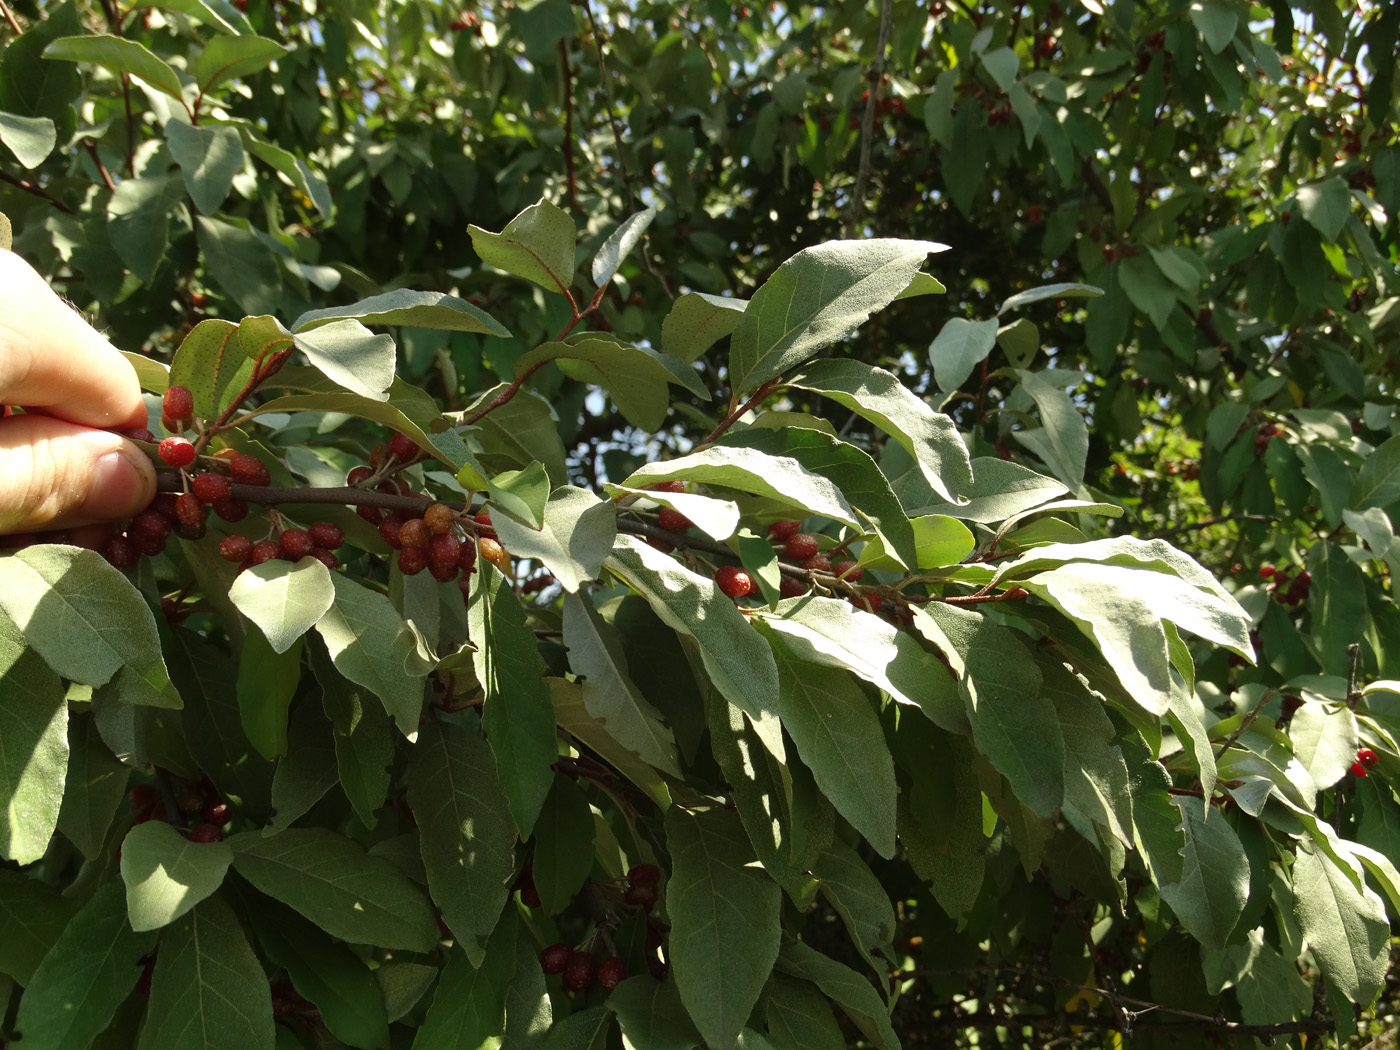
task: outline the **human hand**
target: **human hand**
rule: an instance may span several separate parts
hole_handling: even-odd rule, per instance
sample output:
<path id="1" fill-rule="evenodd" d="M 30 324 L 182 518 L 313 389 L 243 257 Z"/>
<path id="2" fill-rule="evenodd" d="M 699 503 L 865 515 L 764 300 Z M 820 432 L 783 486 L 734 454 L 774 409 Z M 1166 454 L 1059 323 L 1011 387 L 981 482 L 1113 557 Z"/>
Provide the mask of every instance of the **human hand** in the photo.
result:
<path id="1" fill-rule="evenodd" d="M 0 248 L 0 405 L 24 405 L 27 413 L 0 418 L 0 534 L 80 527 L 133 515 L 154 498 L 156 478 L 150 459 L 135 445 L 108 429 L 143 428 L 147 422 L 136 373 L 118 351 L 56 296 L 43 279 L 19 257 Z"/>

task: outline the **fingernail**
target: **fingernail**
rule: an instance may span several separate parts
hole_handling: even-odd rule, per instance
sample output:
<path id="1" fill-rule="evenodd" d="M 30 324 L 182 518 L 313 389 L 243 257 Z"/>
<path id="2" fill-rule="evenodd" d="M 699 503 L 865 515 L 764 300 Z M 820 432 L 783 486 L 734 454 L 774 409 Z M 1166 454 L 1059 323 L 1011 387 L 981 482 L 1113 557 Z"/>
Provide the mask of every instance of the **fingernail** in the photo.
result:
<path id="1" fill-rule="evenodd" d="M 115 519 L 134 514 L 145 505 L 148 486 L 144 472 L 125 454 L 113 451 L 96 459 L 92 473 L 87 497 L 82 506 L 82 515 L 96 519 Z"/>

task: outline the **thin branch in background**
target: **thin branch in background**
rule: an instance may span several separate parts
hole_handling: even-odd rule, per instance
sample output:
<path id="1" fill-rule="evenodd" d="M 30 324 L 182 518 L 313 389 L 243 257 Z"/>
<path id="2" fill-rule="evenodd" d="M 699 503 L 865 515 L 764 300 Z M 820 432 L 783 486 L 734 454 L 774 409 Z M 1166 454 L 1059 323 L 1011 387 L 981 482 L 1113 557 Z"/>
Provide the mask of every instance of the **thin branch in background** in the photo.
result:
<path id="1" fill-rule="evenodd" d="M 876 53 L 867 76 L 868 86 L 864 112 L 862 117 L 860 158 L 857 177 L 842 235 L 848 239 L 852 236 L 864 205 L 870 175 L 874 117 L 884 71 L 885 56 L 892 25 L 892 0 L 882 0 L 881 17 Z"/>
<path id="2" fill-rule="evenodd" d="M 568 198 L 570 207 L 577 210 L 579 206 L 577 198 L 577 183 L 575 167 L 573 133 L 573 75 L 568 54 L 568 39 L 563 39 L 559 44 L 564 82 L 564 126 L 563 149 L 568 189 Z"/>
<path id="3" fill-rule="evenodd" d="M 0 180 L 33 195 L 41 198 L 65 213 L 72 214 L 73 210 L 40 186 L 35 183 L 31 183 L 0 170 Z"/>
<path id="4" fill-rule="evenodd" d="M 1 0 L 0 1 L 0 13 L 16 35 L 21 35 L 23 31 L 16 18 L 8 6 Z"/>
<path id="5" fill-rule="evenodd" d="M 1269 689 L 1261 698 L 1255 706 L 1243 720 L 1240 725 L 1223 744 L 1215 755 L 1218 762 L 1228 750 L 1251 725 L 1263 708 L 1275 694 L 1275 690 Z"/>
<path id="6" fill-rule="evenodd" d="M 1354 710 L 1362 697 L 1359 687 L 1358 680 L 1360 649 L 1359 643 L 1354 642 L 1348 645 L 1347 649 L 1349 660 L 1347 680 L 1347 701 L 1348 707 Z"/>
<path id="7" fill-rule="evenodd" d="M 583 6 L 589 21 L 598 58 L 599 76 L 599 87 L 602 93 L 615 145 L 617 166 L 623 181 L 628 211 L 635 209 L 635 203 L 630 172 L 624 158 L 621 129 L 614 109 L 609 83 L 609 75 L 605 64 L 602 34 L 592 9 L 591 2 L 585 2 Z"/>
<path id="8" fill-rule="evenodd" d="M 109 172 L 100 158 L 96 144 L 91 139 L 83 138 L 83 143 L 99 172 L 105 188 L 110 191 L 115 191 L 116 186 Z"/>
<path id="9" fill-rule="evenodd" d="M 1156 538 L 1167 538 L 1189 532 L 1235 521 L 1273 522 L 1277 520 L 1276 516 L 1242 513 L 1226 515 L 1173 527 L 1162 531 L 1156 534 Z"/>

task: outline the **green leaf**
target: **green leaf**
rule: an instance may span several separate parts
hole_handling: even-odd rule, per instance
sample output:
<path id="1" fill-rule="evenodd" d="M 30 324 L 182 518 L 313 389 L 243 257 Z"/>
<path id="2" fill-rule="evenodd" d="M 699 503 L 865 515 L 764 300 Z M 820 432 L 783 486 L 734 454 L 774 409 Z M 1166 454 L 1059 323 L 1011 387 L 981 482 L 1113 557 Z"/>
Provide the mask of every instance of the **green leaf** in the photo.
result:
<path id="1" fill-rule="evenodd" d="M 634 537 L 620 534 L 613 552 L 604 565 L 646 600 L 658 617 L 673 629 L 696 640 L 706 670 L 722 695 L 748 715 L 768 750 L 781 760 L 784 754 L 776 706 L 778 685 L 776 668 L 770 648 L 753 630 L 731 600 L 720 593 L 712 579 L 698 575 Z"/>
<path id="2" fill-rule="evenodd" d="M 937 658 L 923 649 L 913 637 L 879 617 L 855 610 L 848 602 L 831 598 L 811 596 L 784 600 L 772 611 L 760 611 L 756 617 L 783 636 L 784 643 L 798 659 L 852 672 L 889 693 L 896 701 L 918 707 L 935 723 L 954 732 L 967 732 L 968 723 L 954 678 Z"/>
<path id="3" fill-rule="evenodd" d="M 287 49 L 273 40 L 259 36 L 245 35 L 216 35 L 208 41 L 195 63 L 195 76 L 201 93 L 208 94 L 230 79 L 245 77 L 260 71 L 287 53 Z"/>
<path id="4" fill-rule="evenodd" d="M 1336 242 L 1351 211 L 1352 200 L 1351 191 L 1342 179 L 1334 176 L 1317 183 L 1313 183 L 1299 187 L 1296 195 L 1302 216 L 1330 243 Z"/>
<path id="5" fill-rule="evenodd" d="M 201 255 L 209 273 L 223 290 L 234 299 L 245 314 L 258 315 L 275 313 L 280 300 L 282 267 L 275 255 L 251 230 L 201 215 L 195 218 L 197 241 Z"/>
<path id="6" fill-rule="evenodd" d="M 605 241 L 592 263 L 591 274 L 596 286 L 601 287 L 612 279 L 622 262 L 640 241 L 644 233 L 656 216 L 657 208 L 653 205 L 642 211 L 629 216 Z M 570 19 L 570 32 L 572 32 L 572 13 Z"/>
<path id="7" fill-rule="evenodd" d="M 826 956 L 804 943 L 784 937 L 777 963 L 778 972 L 812 981 L 829 1000 L 839 1005 L 872 1044 L 887 1050 L 900 1050 L 900 1042 L 890 1024 L 888 1010 L 869 981 L 845 965 Z"/>
<path id="8" fill-rule="evenodd" d="M 310 646 L 311 663 L 322 688 L 322 702 L 325 713 L 332 723 L 336 763 L 341 786 L 352 805 L 359 820 L 367 827 L 374 827 L 377 821 L 376 812 L 385 800 L 390 780 L 388 768 L 394 757 L 394 738 L 388 715 L 383 705 L 336 670 L 322 646 Z"/>
<path id="9" fill-rule="evenodd" d="M 253 363 L 241 352 L 237 340 L 238 326 L 219 319 L 207 319 L 202 321 L 185 337 L 172 360 L 169 380 L 170 384 L 187 386 L 194 395 L 194 411 L 196 416 L 209 420 L 216 418 L 226 405 L 227 401 L 238 392 L 252 375 Z"/>
<path id="10" fill-rule="evenodd" d="M 375 401 L 385 401 L 394 378 L 395 346 L 392 337 L 386 334 L 374 335 L 357 320 L 347 319 L 329 322 L 314 329 L 311 334 L 298 333 L 294 338 L 296 346 L 306 354 L 311 363 L 328 377 L 352 392 Z"/>
<path id="11" fill-rule="evenodd" d="M 457 937 L 469 943 L 492 932 L 508 898 L 513 869 L 514 827 L 492 750 L 477 735 L 451 725 L 431 723 L 425 727 L 413 751 L 409 769 L 409 797 L 419 828 L 419 843 L 433 899 L 441 909 L 444 921 Z"/>
<path id="12" fill-rule="evenodd" d="M 840 917 L 855 947 L 875 971 L 885 974 L 899 965 L 893 945 L 896 928 L 894 908 L 888 893 L 876 876 L 855 850 L 837 838 L 813 866 L 812 873 L 821 881 L 821 892 Z"/>
<path id="13" fill-rule="evenodd" d="M 720 541 L 729 539 L 739 527 L 741 514 L 738 504 L 732 501 L 695 493 L 673 493 L 643 489 L 629 488 L 623 485 L 605 483 L 604 489 L 617 500 L 630 496 L 639 497 L 661 506 L 668 506 L 686 516 L 694 526 L 714 539 Z"/>
<path id="14" fill-rule="evenodd" d="M 199 211 L 210 215 L 220 208 L 232 187 L 233 178 L 242 170 L 245 155 L 241 138 L 236 129 L 224 126 L 194 126 L 173 118 L 166 124 L 166 136 L 171 154 L 180 166 L 185 186 Z"/>
<path id="15" fill-rule="evenodd" d="M 791 386 L 818 392 L 855 412 L 872 423 L 902 446 L 914 459 L 930 489 L 949 502 L 958 503 L 958 494 L 972 483 L 972 470 L 966 447 L 950 418 L 929 408 L 926 402 L 915 395 L 892 373 L 856 360 L 841 358 L 811 362 L 790 379 Z"/>
<path id="16" fill-rule="evenodd" d="M 263 829 L 264 835 L 272 835 L 290 826 L 311 809 L 338 781 L 334 728 L 318 703 L 307 701 L 297 706 L 286 728 L 287 743 L 281 758 L 277 763 L 271 787 L 272 820 Z M 346 784 L 347 794 L 352 786 Z"/>
<path id="17" fill-rule="evenodd" d="M 181 701 L 171 684 L 161 654 L 154 618 L 143 598 L 122 573 L 94 551 L 69 546 L 46 544 L 24 549 L 0 560 L 0 605 L 38 655 L 61 677 L 90 686 L 104 685 L 121 671 L 123 702 L 170 708 L 181 707 Z"/>
<path id="18" fill-rule="evenodd" d="M 90 860 L 99 856 L 118 808 L 126 796 L 129 771 L 111 752 L 103 742 L 91 715 L 72 714 L 69 719 L 68 732 L 69 751 L 62 805 L 58 817 L 58 830 Z"/>
<path id="19" fill-rule="evenodd" d="M 983 361 L 995 346 L 999 323 L 995 320 L 975 322 L 954 316 L 946 322 L 929 347 L 928 354 L 939 389 L 950 392 L 962 386 L 971 375 L 975 367 Z"/>
<path id="20" fill-rule="evenodd" d="M 543 465 L 535 460 L 522 470 L 501 472 L 490 479 L 490 502 L 526 524 L 535 532 L 542 528 L 544 511 L 549 494 L 549 482 Z"/>
<path id="21" fill-rule="evenodd" d="M 356 320 L 365 325 L 391 325 L 438 330 L 472 332 L 509 338 L 511 332 L 491 316 L 463 299 L 439 292 L 399 289 L 363 299 L 347 306 L 333 307 L 305 312 L 292 323 L 291 331 L 305 332 L 339 319 Z"/>
<path id="22" fill-rule="evenodd" d="M 138 42 L 110 35 L 62 37 L 56 40 L 44 51 L 44 58 L 90 63 L 118 74 L 126 73 L 138 77 L 155 89 L 183 103 L 181 83 L 176 71 Z"/>
<path id="23" fill-rule="evenodd" d="M 515 364 L 515 377 L 519 379 L 548 361 L 556 361 L 562 371 L 572 379 L 600 387 L 607 392 L 627 420 L 640 429 L 654 431 L 661 427 L 666 417 L 670 402 L 668 384 L 678 379 L 660 360 L 643 349 L 600 334 L 586 334 L 568 342 L 547 342 L 521 356 Z"/>
<path id="24" fill-rule="evenodd" d="M 494 754 L 511 813 L 522 839 L 528 837 L 553 781 L 552 765 L 558 758 L 554 716 L 533 629 L 528 625 L 522 604 L 496 568 L 482 560 L 468 604 L 469 630 L 477 648 L 473 654 L 474 669 L 484 692 L 482 722 Z"/>
<path id="25" fill-rule="evenodd" d="M 143 282 L 150 282 L 167 259 L 171 212 L 183 201 L 186 191 L 183 181 L 176 175 L 124 179 L 107 203 L 108 236 L 122 261 Z"/>
<path id="26" fill-rule="evenodd" d="M 589 715 L 584 705 L 581 683 L 558 678 L 546 678 L 559 728 L 566 734 L 588 747 L 621 773 L 664 809 L 671 804 L 669 789 L 663 777 L 650 765 L 641 761 L 635 754 L 618 744 L 608 733 L 602 723 Z"/>
<path id="27" fill-rule="evenodd" d="M 1104 829 L 1127 847 L 1133 847 L 1131 798 L 1128 771 L 1122 752 L 1113 742 L 1114 726 L 1106 714 L 1102 700 L 1060 661 L 1043 657 L 1036 661 L 1043 677 L 1043 696 L 1053 704 L 1064 747 L 1065 808 L 1074 810 Z"/>
<path id="28" fill-rule="evenodd" d="M 1299 841 L 1293 869 L 1294 912 L 1303 934 L 1329 983 L 1350 1001 L 1365 1006 L 1373 1000 L 1384 983 L 1389 957 L 1389 926 L 1383 902 L 1370 889 L 1359 889 L 1331 857 L 1306 838 Z"/>
<path id="29" fill-rule="evenodd" d="M 1234 37 L 1238 22 L 1238 14 L 1232 5 L 1222 0 L 1198 0 L 1191 4 L 1190 11 L 1191 20 L 1212 52 L 1218 54 L 1228 45 Z"/>
<path id="30" fill-rule="evenodd" d="M 1047 285 L 1025 290 L 1008 297 L 1002 304 L 997 313 L 998 318 L 1011 310 L 1019 309 L 1034 303 L 1050 299 L 1079 298 L 1095 298 L 1104 294 L 1103 289 L 1087 284 L 1070 282 Z"/>
<path id="31" fill-rule="evenodd" d="M 416 731 L 423 700 L 422 684 L 426 671 L 420 671 L 413 633 L 385 595 L 356 583 L 340 572 L 331 575 L 335 593 L 334 602 L 316 623 L 316 629 L 325 642 L 337 671 L 351 681 L 368 689 L 377 695 L 404 735 Z"/>
<path id="32" fill-rule="evenodd" d="M 17 38 L 8 40 L 0 56 L 0 110 L 28 117 L 49 117 L 65 138 L 75 127 L 74 102 L 83 90 L 83 82 L 74 63 L 45 60 L 44 50 L 55 39 L 82 31 L 77 4 L 65 4 L 45 11 L 45 17 L 31 22 L 28 29 Z"/>
<path id="33" fill-rule="evenodd" d="M 1366 633 L 1370 619 L 1365 592 L 1366 577 L 1359 566 L 1335 543 L 1314 544 L 1308 552 L 1307 565 L 1312 577 L 1307 604 L 1311 614 L 1309 627 L 1324 674 L 1346 675 L 1349 664 L 1347 646 Z"/>
<path id="34" fill-rule="evenodd" d="M 226 842 L 199 843 L 188 840 L 163 820 L 149 820 L 131 829 L 122 841 L 120 866 L 122 879 L 126 887 L 127 911 L 132 928 L 138 932 L 159 929 L 177 920 L 218 889 L 232 860 L 232 851 Z"/>
<path id="35" fill-rule="evenodd" d="M 1176 305 L 1175 290 L 1163 275 L 1150 255 L 1135 255 L 1118 264 L 1117 274 L 1120 285 L 1133 305 L 1149 317 L 1154 327 L 1160 330 L 1167 327 L 1168 320 Z"/>
<path id="36" fill-rule="evenodd" d="M 583 792 L 570 776 L 555 775 L 554 783 L 535 827 L 536 844 L 531 863 L 531 871 L 545 914 L 556 915 L 563 911 L 586 882 L 594 862 L 594 824 L 589 804 Z"/>
<path id="37" fill-rule="evenodd" d="M 972 462 L 975 480 L 958 494 L 969 501 L 962 505 L 940 502 L 919 475 L 910 485 L 911 475 L 905 475 L 894 482 L 894 488 L 911 515 L 939 513 L 963 520 L 991 523 L 1001 522 L 1043 504 L 1069 491 L 1063 483 L 1013 462 L 993 457 L 979 457 Z"/>
<path id="38" fill-rule="evenodd" d="M 590 600 L 572 594 L 565 597 L 563 612 L 563 638 L 572 671 L 582 678 L 583 700 L 589 714 L 603 723 L 608 733 L 619 743 L 653 766 L 678 778 L 683 777 L 678 762 L 674 736 L 656 709 L 646 700 L 630 676 L 620 637 L 614 628 L 603 619 Z"/>
<path id="39" fill-rule="evenodd" d="M 32 170 L 48 157 L 56 145 L 57 133 L 53 120 L 47 117 L 27 117 L 11 113 L 0 112 L 0 142 L 11 150 L 22 166 Z"/>
<path id="40" fill-rule="evenodd" d="M 351 942 L 426 952 L 439 943 L 438 929 L 425 895 L 388 860 L 365 853 L 356 843 L 325 828 L 290 829 L 268 838 L 255 830 L 238 834 L 227 840 L 234 853 L 233 867 L 258 890 L 294 908 L 332 936 Z"/>
<path id="41" fill-rule="evenodd" d="M 607 1008 L 617 1016 L 624 1046 L 628 1050 L 688 1050 L 699 1045 L 701 1038 L 685 1009 L 675 982 L 671 980 L 658 981 L 644 974 L 624 980 L 612 991 L 607 1000 Z"/>
<path id="42" fill-rule="evenodd" d="M 1088 426 L 1069 395 L 1061 388 L 1062 384 L 1043 372 L 1037 373 L 1018 370 L 1023 390 L 1031 396 L 1039 409 L 1043 430 L 1019 430 L 1013 432 L 1018 440 L 1032 449 L 1066 485 L 1077 489 L 1084 477 L 1089 445 Z"/>
<path id="43" fill-rule="evenodd" d="M 276 1036 L 268 978 L 250 947 L 235 915 L 220 898 L 211 898 L 183 917 L 162 935 L 160 951 L 153 976 L 147 1021 L 141 1037 L 140 1050 L 272 1050 Z"/>
<path id="44" fill-rule="evenodd" d="M 371 969 L 349 949 L 332 941 L 323 931 L 290 910 L 267 901 L 261 901 L 247 909 L 248 920 L 262 949 L 272 964 L 285 970 L 297 993 L 316 1005 L 326 1029 L 340 1041 L 361 1050 L 387 1050 L 390 1044 L 385 998 Z"/>
<path id="45" fill-rule="evenodd" d="M 1400 500 L 1400 434 L 1385 441 L 1365 458 L 1353 484 L 1348 502 L 1351 507 L 1359 511 L 1374 507 L 1385 508 Z"/>
<path id="46" fill-rule="evenodd" d="M 253 566 L 238 575 L 229 590 L 229 598 L 240 612 L 260 628 L 274 654 L 285 653 L 328 612 L 337 597 L 330 571 L 318 560 L 307 556 L 292 564 L 276 559 Z"/>
<path id="47" fill-rule="evenodd" d="M 1321 790 L 1330 787 L 1345 776 L 1355 761 L 1359 744 L 1355 713 L 1343 703 L 1329 703 L 1310 701 L 1297 708 L 1289 722 L 1288 731 L 1294 754 Z"/>
<path id="48" fill-rule="evenodd" d="M 35 970 L 67 926 L 78 905 L 39 880 L 9 869 L 0 869 L 0 973 L 12 978 L 22 986 L 30 985 Z"/>
<path id="49" fill-rule="evenodd" d="M 681 295 L 673 304 L 662 325 L 662 352 L 685 362 L 693 362 L 718 340 L 730 335 L 736 327 L 748 304 L 748 300 L 691 291 Z"/>
<path id="50" fill-rule="evenodd" d="M 473 434 L 481 448 L 477 458 L 490 471 L 523 468 L 535 461 L 543 463 L 552 484 L 559 486 L 569 481 L 564 451 L 549 403 L 535 394 L 522 392 L 478 421 L 479 430 Z M 468 415 L 489 403 L 507 387 L 502 384 L 484 391 L 467 409 Z"/>
<path id="51" fill-rule="evenodd" d="M 1238 837 L 1218 811 L 1202 814 L 1200 806 L 1188 798 L 1173 797 L 1170 804 L 1178 810 L 1178 829 L 1186 838 L 1180 851 L 1181 863 L 1179 875 L 1170 882 L 1158 881 L 1161 895 L 1191 934 L 1208 947 L 1223 948 L 1240 917 L 1248 896 L 1249 886 L 1249 863 Z"/>
<path id="52" fill-rule="evenodd" d="M 889 304 L 911 283 L 927 255 L 948 248 L 932 241 L 877 238 L 857 241 L 832 241 L 803 250 L 782 264 L 755 294 L 733 330 L 729 360 L 730 382 L 737 397 L 809 359 L 822 348 L 848 336 L 872 314 Z"/>
<path id="53" fill-rule="evenodd" d="M 893 857 L 895 843 L 895 806 L 897 790 L 893 765 L 878 718 L 867 697 L 846 671 L 796 659 L 783 642 L 774 641 L 773 650 L 779 677 L 778 699 L 782 722 L 821 790 L 846 820 L 866 837 L 881 856 Z"/>
<path id="54" fill-rule="evenodd" d="M 468 227 L 474 249 L 486 264 L 532 281 L 550 291 L 568 295 L 574 277 L 576 230 L 573 221 L 567 213 L 545 200 L 540 200 L 513 218 L 500 233 L 492 233 L 474 225 Z"/>
<path id="55" fill-rule="evenodd" d="M 43 858 L 59 820 L 69 760 L 68 709 L 61 680 L 27 644 L 18 627 L 0 613 L 0 856 L 24 866 Z"/>
<path id="56" fill-rule="evenodd" d="M 221 0 L 211 0 L 207 3 L 202 0 L 163 0 L 163 8 L 179 12 L 205 24 L 236 35 L 252 34 L 254 30 L 246 17 L 231 3 Z"/>
<path id="57" fill-rule="evenodd" d="M 413 1050 L 456 1050 L 467 1047 L 484 1048 L 499 1046 L 506 1004 L 507 985 L 515 963 L 514 943 L 517 923 L 512 914 L 509 920 L 502 923 L 479 967 L 473 965 L 466 952 L 454 948 L 450 950 L 430 1007 L 413 1040 Z"/>
<path id="58" fill-rule="evenodd" d="M 567 592 L 577 592 L 584 582 L 600 577 L 603 561 L 611 550 L 616 533 L 616 513 L 611 503 L 600 499 L 588 490 L 569 486 L 561 486 L 552 492 L 544 507 L 542 529 L 534 530 L 518 523 L 507 514 L 492 520 L 500 541 L 515 557 L 536 559 L 545 565 Z"/>
<path id="59" fill-rule="evenodd" d="M 782 1050 L 846 1050 L 847 1044 L 826 997 L 811 983 L 776 974 L 769 985 L 766 1005 L 766 1018 L 770 1036 Z"/>
<path id="60" fill-rule="evenodd" d="M 238 128 L 246 151 L 286 177 L 294 187 L 306 195 L 323 218 L 330 219 L 332 212 L 332 200 L 329 188 L 323 178 L 312 171 L 300 156 L 260 139 L 255 129 L 242 121 L 233 122 Z M 237 12 L 231 6 L 227 10 Z"/>
<path id="61" fill-rule="evenodd" d="M 718 1048 L 733 1047 L 769 976 L 778 953 L 781 890 L 761 869 L 752 866 L 754 854 L 736 818 L 722 811 L 713 810 L 690 813 L 673 806 L 665 815 L 666 831 L 674 868 L 666 887 L 666 909 L 672 923 L 668 952 L 682 1001 L 707 1044 Z"/>
<path id="62" fill-rule="evenodd" d="M 135 933 L 128 924 L 122 886 L 110 881 L 98 888 L 64 929 L 32 975 L 21 998 L 14 1028 L 22 1033 L 26 1050 L 59 1050 L 70 1047 L 83 1047 L 104 1030 L 141 975 L 141 958 L 156 944 L 154 933 Z"/>
<path id="63" fill-rule="evenodd" d="M 238 664 L 237 694 L 241 723 L 249 741 L 265 759 L 273 759 L 286 754 L 288 745 L 287 719 L 291 703 L 300 683 L 301 638 L 297 639 L 290 648 L 278 653 L 259 630 L 251 630 L 246 633 Z"/>

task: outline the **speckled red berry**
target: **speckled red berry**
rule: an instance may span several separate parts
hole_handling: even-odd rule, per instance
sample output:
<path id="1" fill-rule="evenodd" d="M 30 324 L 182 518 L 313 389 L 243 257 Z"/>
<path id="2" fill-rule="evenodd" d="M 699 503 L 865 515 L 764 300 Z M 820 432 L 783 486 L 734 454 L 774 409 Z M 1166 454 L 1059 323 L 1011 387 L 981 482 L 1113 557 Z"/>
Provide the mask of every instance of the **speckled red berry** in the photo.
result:
<path id="1" fill-rule="evenodd" d="M 817 555 L 819 551 L 819 543 L 814 535 L 799 532 L 789 537 L 785 542 L 784 550 L 787 557 L 794 561 L 802 562 Z"/>
<path id="2" fill-rule="evenodd" d="M 670 507 L 661 507 L 657 515 L 657 522 L 660 527 L 670 532 L 683 532 L 689 530 L 694 524 L 689 518 Z"/>
<path id="3" fill-rule="evenodd" d="M 627 977 L 626 965 L 622 959 L 614 956 L 604 960 L 597 969 L 597 983 L 606 990 L 612 990 Z"/>
<path id="4" fill-rule="evenodd" d="M 750 575 L 744 568 L 736 566 L 722 566 L 716 571 L 715 580 L 718 587 L 726 596 L 737 599 L 748 595 L 756 589 L 754 581 Z"/>
<path id="5" fill-rule="evenodd" d="M 158 447 L 160 457 L 166 464 L 176 467 L 184 467 L 194 462 L 196 458 L 196 453 L 194 447 L 187 439 L 177 436 L 172 436 L 162 440 Z"/>
<path id="6" fill-rule="evenodd" d="M 549 946 L 540 953 L 539 958 L 543 972 L 548 975 L 560 974 L 564 972 L 573 953 L 572 947 L 566 943 L 560 942 Z"/>
<path id="7" fill-rule="evenodd" d="M 203 502 L 210 504 L 229 499 L 231 495 L 231 482 L 221 474 L 207 472 L 192 478 L 190 485 L 190 491 Z"/>
<path id="8" fill-rule="evenodd" d="M 785 542 L 801 531 L 801 522 L 793 520 L 779 520 L 770 524 L 768 530 L 771 537 L 778 542 Z"/>

